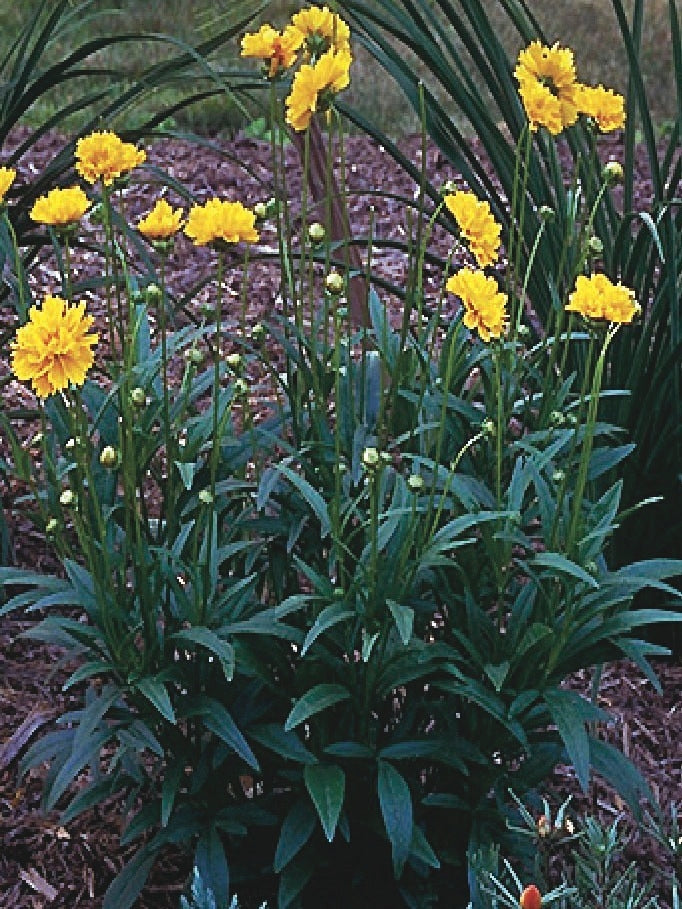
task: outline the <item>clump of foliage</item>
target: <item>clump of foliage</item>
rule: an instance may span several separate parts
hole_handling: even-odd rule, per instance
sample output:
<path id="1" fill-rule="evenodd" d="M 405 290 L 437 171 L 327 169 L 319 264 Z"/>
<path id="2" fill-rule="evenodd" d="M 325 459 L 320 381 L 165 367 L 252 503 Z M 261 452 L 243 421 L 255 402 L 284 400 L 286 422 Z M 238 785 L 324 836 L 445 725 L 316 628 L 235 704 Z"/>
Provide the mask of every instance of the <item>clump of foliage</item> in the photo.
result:
<path id="1" fill-rule="evenodd" d="M 124 844 L 139 841 L 139 850 L 106 891 L 104 909 L 131 907 L 162 847 L 171 843 L 191 844 L 206 899 L 222 906 L 246 887 L 277 884 L 279 908 L 321 904 L 424 906 L 466 894 L 471 878 L 468 857 L 495 837 L 509 786 L 522 794 L 539 785 L 558 762 L 570 760 L 584 788 L 594 770 L 613 782 L 635 810 L 648 789 L 629 762 L 595 731 L 608 714 L 562 684 L 569 674 L 626 655 L 657 685 L 647 658 L 663 651 L 639 638 L 639 629 L 667 618 L 665 610 L 632 609 L 633 596 L 649 587 L 676 598 L 666 580 L 682 570 L 677 560 L 638 561 L 614 570 L 603 554 L 621 514 L 622 481 L 605 482 L 627 454 L 604 410 L 603 380 L 610 348 L 639 315 L 634 291 L 607 278 L 594 254 L 593 232 L 615 174 L 594 156 L 583 161 L 595 193 L 583 195 L 577 177 L 555 207 L 536 212 L 528 196 L 531 149 L 554 141 L 537 131 L 555 96 L 531 66 L 534 55 L 568 69 L 576 120 L 595 100 L 578 90 L 568 51 L 530 46 L 518 75 L 529 118 L 513 155 L 505 282 L 496 276 L 503 225 L 472 191 L 447 187 L 429 204 L 424 179 L 411 211 L 414 227 L 401 326 L 392 327 L 388 303 L 373 286 L 366 291 L 367 325 L 357 324 L 343 294 L 358 286 L 340 199 L 331 189 L 336 144 L 343 161 L 343 129 L 336 98 L 351 77 L 348 25 L 327 9 L 311 7 L 297 13 L 283 33 L 267 25 L 243 40 L 243 54 L 262 60 L 271 101 L 273 200 L 252 212 L 239 201 L 211 198 L 185 212 L 162 198 L 138 225 L 127 225 L 120 187 L 144 160 L 144 151 L 108 132 L 95 132 L 76 144 L 76 165 L 98 207 L 100 262 L 106 317 L 96 330 L 75 292 L 69 252 L 83 220 L 55 196 L 33 212 L 52 226 L 64 264 L 61 294 L 20 308 L 11 368 L 40 398 L 41 458 L 31 459 L 6 419 L 18 476 L 34 490 L 37 515 L 63 564 L 63 577 L 5 568 L 0 580 L 10 597 L 1 610 L 29 609 L 43 614 L 29 635 L 62 646 L 77 665 L 64 687 L 84 686 L 83 700 L 24 754 L 21 771 L 47 762 L 46 807 L 64 804 L 63 823 L 110 796 L 125 796 Z M 214 311 L 200 323 L 173 330 L 164 262 L 180 231 L 215 256 Z M 276 219 L 284 312 L 266 325 L 248 326 L 248 273 L 260 251 L 257 215 Z M 321 152 L 329 195 L 321 220 L 313 219 L 305 185 L 298 222 L 292 218 L 282 138 L 287 124 L 300 138 L 306 170 Z M 550 238 L 560 238 L 554 331 L 534 341 L 523 304 Z M 431 230 L 441 218 L 454 236 L 437 300 L 424 299 L 424 263 Z M 236 253 L 243 260 L 239 328 L 226 332 L 226 272 Z M 134 228 L 148 241 L 159 284 L 137 273 L 126 244 Z M 267 378 L 273 407 L 261 420 L 249 389 L 254 375 Z M 537 227 L 529 257 L 523 252 L 528 223 Z M 318 113 L 327 114 L 328 142 L 322 143 Z M 569 222 L 553 234 L 556 208 Z M 577 347 L 583 367 L 571 367 Z M 457 296 L 457 315 L 445 315 Z"/>

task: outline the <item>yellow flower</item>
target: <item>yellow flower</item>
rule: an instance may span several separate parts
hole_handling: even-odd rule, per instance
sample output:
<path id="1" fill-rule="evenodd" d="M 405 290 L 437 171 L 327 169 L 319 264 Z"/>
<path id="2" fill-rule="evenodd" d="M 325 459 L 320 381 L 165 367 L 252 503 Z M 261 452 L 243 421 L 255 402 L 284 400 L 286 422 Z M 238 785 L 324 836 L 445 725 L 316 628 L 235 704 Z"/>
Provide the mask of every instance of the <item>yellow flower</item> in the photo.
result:
<path id="1" fill-rule="evenodd" d="M 343 50 L 336 53 L 331 50 L 323 54 L 314 65 L 304 63 L 294 77 L 291 92 L 285 101 L 287 108 L 286 121 L 295 131 L 306 130 L 313 114 L 318 110 L 325 110 L 333 96 L 349 84 L 349 70 L 352 59 L 350 50 Z"/>
<path id="2" fill-rule="evenodd" d="M 567 311 L 576 312 L 589 319 L 604 320 L 611 322 L 630 323 L 635 315 L 639 312 L 639 307 L 635 300 L 634 291 L 619 284 L 613 284 L 604 274 L 596 274 L 589 277 L 582 275 L 577 277 L 576 288 L 569 298 L 569 302 L 566 307 Z"/>
<path id="3" fill-rule="evenodd" d="M 472 192 L 459 191 L 444 197 L 445 205 L 455 218 L 461 232 L 481 268 L 493 263 L 497 256 L 499 248 L 501 227 L 494 219 L 488 202 L 478 200 Z"/>
<path id="4" fill-rule="evenodd" d="M 284 31 L 285 37 L 290 32 L 297 32 L 301 37 L 301 43 L 305 42 L 309 53 L 316 58 L 331 49 L 337 51 L 350 51 L 350 30 L 347 24 L 338 14 L 334 13 L 325 5 L 324 7 L 312 6 L 302 10 L 292 16 L 291 24 Z"/>
<path id="5" fill-rule="evenodd" d="M 146 160 L 146 153 L 142 150 L 138 150 L 133 144 L 124 142 L 113 132 L 94 132 L 78 141 L 76 147 L 76 169 L 81 176 L 90 183 L 94 183 L 101 179 L 105 185 L 110 186 L 115 179 L 126 173 Z"/>
<path id="6" fill-rule="evenodd" d="M 156 203 L 153 209 L 142 219 L 138 223 L 138 231 L 150 241 L 167 240 L 178 232 L 181 226 L 183 213 L 181 209 L 174 210 L 166 200 L 160 199 Z"/>
<path id="7" fill-rule="evenodd" d="M 532 131 L 537 130 L 538 126 L 544 126 L 554 135 L 576 122 L 579 111 L 578 100 L 580 87 L 576 80 L 575 66 L 572 50 L 565 48 L 561 48 L 556 44 L 548 48 L 535 40 L 526 48 L 521 51 L 515 71 L 515 76 L 520 86 L 519 91 Z"/>
<path id="8" fill-rule="evenodd" d="M 78 186 L 67 188 L 54 188 L 48 194 L 37 199 L 29 214 L 33 221 L 57 227 L 63 227 L 72 225 L 79 221 L 91 204 L 84 191 Z"/>
<path id="9" fill-rule="evenodd" d="M 498 337 L 504 332 L 506 316 L 506 302 L 504 294 L 500 293 L 495 279 L 487 276 L 481 271 L 466 267 L 448 279 L 446 286 L 448 291 L 457 295 L 461 300 L 465 311 L 463 322 L 467 328 L 477 330 L 483 341 L 488 342 L 491 337 Z"/>
<path id="10" fill-rule="evenodd" d="M 225 201 L 216 198 L 208 200 L 204 205 L 194 206 L 190 211 L 184 230 L 187 236 L 197 245 L 204 245 L 219 241 L 230 243 L 246 242 L 250 243 L 257 242 L 259 238 L 255 225 L 255 214 L 239 202 Z"/>
<path id="11" fill-rule="evenodd" d="M 5 197 L 16 176 L 16 170 L 12 168 L 8 168 L 3 166 L 4 167 L 0 167 L 0 205 L 4 202 Z"/>
<path id="12" fill-rule="evenodd" d="M 297 53 L 305 39 L 304 34 L 296 29 L 287 28 L 283 34 L 268 24 L 264 24 L 257 33 L 245 34 L 242 40 L 241 56 L 257 58 L 269 62 L 268 77 L 271 79 L 279 75 L 281 71 L 287 69 L 293 65 L 296 59 Z"/>
<path id="13" fill-rule="evenodd" d="M 30 380 L 37 395 L 43 399 L 56 392 L 67 388 L 69 384 L 81 385 L 94 359 L 92 348 L 98 341 L 98 335 L 87 333 L 94 321 L 92 317 L 84 314 L 85 303 L 70 306 L 62 298 L 46 295 L 41 309 L 34 305 L 29 312 L 29 321 L 19 329 L 12 345 L 12 368 L 17 378 L 24 382 Z"/>
<path id="14" fill-rule="evenodd" d="M 580 112 L 592 118 L 603 133 L 624 128 L 626 116 L 623 96 L 605 88 L 601 85 L 594 87 L 579 85 L 578 103 Z"/>

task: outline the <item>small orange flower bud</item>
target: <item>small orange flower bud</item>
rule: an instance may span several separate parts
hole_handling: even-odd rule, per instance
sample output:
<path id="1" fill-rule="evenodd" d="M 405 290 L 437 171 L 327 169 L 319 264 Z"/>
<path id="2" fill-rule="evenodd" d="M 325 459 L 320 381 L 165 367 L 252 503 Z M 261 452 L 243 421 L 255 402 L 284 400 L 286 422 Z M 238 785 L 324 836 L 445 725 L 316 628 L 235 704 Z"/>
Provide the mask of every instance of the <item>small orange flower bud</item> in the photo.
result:
<path id="1" fill-rule="evenodd" d="M 534 884 L 526 887 L 523 891 L 520 897 L 520 905 L 521 909 L 541 909 L 542 903 L 542 896 L 538 888 Z"/>

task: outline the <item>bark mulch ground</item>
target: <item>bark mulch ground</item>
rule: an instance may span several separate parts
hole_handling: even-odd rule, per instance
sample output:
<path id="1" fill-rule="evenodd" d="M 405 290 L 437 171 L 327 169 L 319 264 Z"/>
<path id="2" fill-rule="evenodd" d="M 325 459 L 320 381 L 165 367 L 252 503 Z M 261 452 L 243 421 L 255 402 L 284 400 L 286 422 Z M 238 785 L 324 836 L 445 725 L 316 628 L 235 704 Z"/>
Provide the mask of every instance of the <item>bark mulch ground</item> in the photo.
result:
<path id="1" fill-rule="evenodd" d="M 30 624 L 23 616 L 0 619 L 0 906 L 15 909 L 95 909 L 101 905 L 103 891 L 133 850 L 119 846 L 120 805 L 105 804 L 62 827 L 57 812 L 43 813 L 40 804 L 42 770 L 19 779 L 17 765 L 25 749 L 65 708 L 78 702 L 78 695 L 60 690 L 67 669 L 61 665 L 59 652 L 21 637 Z M 599 692 L 600 702 L 614 719 L 605 734 L 629 755 L 645 776 L 664 810 L 682 801 L 682 667 L 667 663 L 656 664 L 663 691 L 659 695 L 631 664 L 622 661 L 604 672 Z M 176 141 L 159 143 L 150 149 L 149 162 L 166 170 L 202 199 L 214 194 L 252 204 L 272 195 L 268 145 L 239 137 L 232 143 L 204 147 Z M 378 238 L 404 241 L 407 229 L 404 205 L 388 194 L 414 198 L 415 186 L 382 149 L 365 138 L 350 138 L 346 150 L 351 222 L 356 232 L 368 228 L 371 205 Z M 12 556 L 16 564 L 50 572 L 58 567 L 45 541 L 14 505 L 22 490 L 14 485 L 3 490 L 3 502 L 12 524 Z M 155 868 L 139 904 L 142 909 L 174 909 L 191 866 L 186 854 L 168 851 Z M 568 793 L 576 794 L 576 807 L 591 810 L 606 822 L 627 811 L 615 793 L 597 780 L 586 798 L 581 796 L 570 768 L 559 768 L 548 785 L 557 805 Z M 280 309 L 278 267 L 267 257 L 249 269 L 247 320 L 250 326 Z M 178 299 L 213 271 L 211 254 L 181 240 L 169 263 L 169 282 Z M 655 843 L 630 823 L 631 839 L 624 859 L 638 859 L 645 875 L 663 855 Z M 59 136 L 46 136 L 19 168 L 19 180 L 28 182 L 62 145 Z M 373 263 L 387 279 L 399 284 L 405 279 L 405 259 L 399 252 L 377 249 Z M 159 187 L 133 184 L 126 194 L 127 215 L 133 219 L 150 209 Z M 236 262 L 226 275 L 229 300 L 228 329 L 239 325 L 242 266 Z M 30 277 L 39 294 L 59 287 L 53 261 L 47 255 Z M 3 389 L 1 405 L 8 410 L 34 404 L 27 389 L 10 379 Z M 436 183 L 456 177 L 438 150 L 428 147 L 427 171 Z M 212 302 L 214 290 L 211 282 L 184 302 L 193 312 Z M 299 197 L 300 171 L 295 153 L 291 148 L 288 175 L 291 199 Z M 83 251 L 75 255 L 77 278 L 93 272 L 92 256 Z M 277 248 L 273 229 L 264 227 L 260 250 L 266 256 Z M 642 200 L 649 198 L 650 186 L 643 161 L 636 186 Z M 414 161 L 419 161 L 419 139 L 406 139 L 400 146 Z M 605 158 L 620 156 L 618 139 L 604 146 Z M 579 676 L 570 684 L 587 692 L 590 678 Z M 0 314 L 0 326 L 11 326 L 14 314 L 7 310 Z M 434 273 L 427 282 L 427 294 L 435 291 L 439 277 Z M 9 373 L 7 357 L 0 362 L 0 379 Z M 7 457 L 7 442 L 0 436 L 0 456 Z M 445 250 L 445 237 L 434 236 L 440 252 Z M 22 431 L 27 438 L 34 429 L 28 421 Z M 94 301 L 95 309 L 101 319 L 103 306 Z"/>

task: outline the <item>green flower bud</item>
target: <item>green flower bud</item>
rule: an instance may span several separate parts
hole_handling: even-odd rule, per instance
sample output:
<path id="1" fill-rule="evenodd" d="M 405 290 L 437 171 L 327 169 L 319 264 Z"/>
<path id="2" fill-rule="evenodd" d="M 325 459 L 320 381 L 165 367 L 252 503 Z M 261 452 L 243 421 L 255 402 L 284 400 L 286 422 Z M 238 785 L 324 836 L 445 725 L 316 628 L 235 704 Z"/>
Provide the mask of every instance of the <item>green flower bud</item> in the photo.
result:
<path id="1" fill-rule="evenodd" d="M 542 205 L 539 210 L 540 218 L 545 222 L 551 222 L 556 218 L 556 213 L 554 209 L 550 206 L 546 205 Z"/>
<path id="2" fill-rule="evenodd" d="M 328 293 L 334 296 L 339 296 L 343 292 L 345 284 L 343 276 L 335 271 L 331 271 L 326 275 L 325 282 L 325 287 Z"/>
<path id="3" fill-rule="evenodd" d="M 146 302 L 152 305 L 156 305 L 162 300 L 163 292 L 161 288 L 156 283 L 151 283 L 146 287 L 144 291 Z"/>
<path id="4" fill-rule="evenodd" d="M 308 238 L 315 244 L 319 244 L 324 240 L 326 233 L 324 226 L 318 222 L 314 222 L 308 226 Z"/>
<path id="5" fill-rule="evenodd" d="M 211 505 L 213 502 L 213 495 L 209 489 L 202 489 L 198 494 L 198 498 L 200 503 L 204 505 Z"/>
<path id="6" fill-rule="evenodd" d="M 130 396 L 131 403 L 136 407 L 141 408 L 145 406 L 146 402 L 146 394 L 143 388 L 138 386 L 132 389 Z"/>
<path id="7" fill-rule="evenodd" d="M 57 530 L 58 526 L 58 522 L 56 518 L 52 517 L 47 522 L 45 527 L 45 531 L 47 535 L 51 535 Z"/>
<path id="8" fill-rule="evenodd" d="M 457 183 L 454 180 L 448 179 L 442 186 L 440 190 L 441 195 L 445 195 L 452 194 L 458 191 Z"/>
<path id="9" fill-rule="evenodd" d="M 496 435 L 496 426 L 493 420 L 489 418 L 487 418 L 481 422 L 481 430 L 484 435 L 492 437 Z"/>
<path id="10" fill-rule="evenodd" d="M 414 492 L 418 492 L 423 488 L 424 484 L 424 479 L 419 475 L 415 474 L 411 474 L 407 480 L 407 484 L 409 489 Z"/>
<path id="11" fill-rule="evenodd" d="M 193 346 L 191 349 L 187 351 L 185 355 L 188 362 L 193 365 L 199 365 L 203 362 L 204 358 L 203 354 L 200 350 Z"/>
<path id="12" fill-rule="evenodd" d="M 379 457 L 379 453 L 375 447 L 369 447 L 364 449 L 362 456 L 362 461 L 365 466 L 369 468 L 375 468 L 378 464 L 380 459 Z"/>
<path id="13" fill-rule="evenodd" d="M 588 248 L 590 253 L 596 256 L 602 255 L 604 247 L 603 243 L 600 237 L 594 235 L 589 238 L 588 244 Z"/>
<path id="14" fill-rule="evenodd" d="M 549 416 L 549 421 L 551 425 L 556 426 L 560 426 L 564 424 L 566 420 L 565 416 L 562 412 L 557 410 L 553 410 Z"/>
<path id="15" fill-rule="evenodd" d="M 267 204 L 262 201 L 256 203 L 253 207 L 253 211 L 255 215 L 258 220 L 264 220 L 268 217 L 268 213 Z"/>
<path id="16" fill-rule="evenodd" d="M 251 333 L 251 336 L 253 340 L 257 342 L 261 341 L 264 337 L 266 332 L 265 328 L 262 323 L 258 323 L 253 326 Z"/>
<path id="17" fill-rule="evenodd" d="M 619 161 L 611 160 L 604 167 L 602 173 L 603 179 L 607 182 L 613 184 L 623 182 L 624 178 L 624 170 Z"/>
<path id="18" fill-rule="evenodd" d="M 234 372 L 240 371 L 243 364 L 242 356 L 238 353 L 233 353 L 226 356 L 225 359 L 226 365 Z"/>
<path id="19" fill-rule="evenodd" d="M 75 449 L 78 441 L 74 438 L 70 438 L 66 441 L 64 446 L 66 450 L 71 451 Z"/>
<path id="20" fill-rule="evenodd" d="M 240 378 L 234 381 L 234 391 L 235 397 L 245 397 L 248 392 L 248 384 L 245 379 Z"/>
<path id="21" fill-rule="evenodd" d="M 118 455 L 116 450 L 112 445 L 107 445 L 102 450 L 99 457 L 99 462 L 104 468 L 113 469 L 118 464 Z"/>
<path id="22" fill-rule="evenodd" d="M 75 496 L 72 490 L 67 488 L 68 489 L 63 490 L 59 498 L 60 504 L 65 507 L 69 507 L 75 504 Z"/>
<path id="23" fill-rule="evenodd" d="M 557 484 L 563 483 L 566 477 L 565 471 L 561 469 L 555 469 L 552 474 L 552 480 Z"/>

